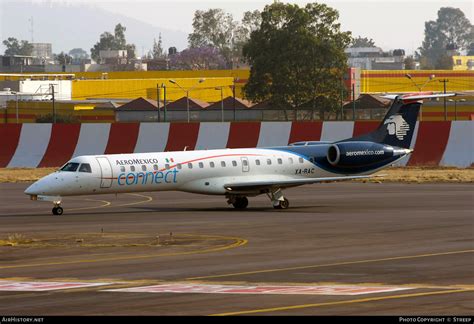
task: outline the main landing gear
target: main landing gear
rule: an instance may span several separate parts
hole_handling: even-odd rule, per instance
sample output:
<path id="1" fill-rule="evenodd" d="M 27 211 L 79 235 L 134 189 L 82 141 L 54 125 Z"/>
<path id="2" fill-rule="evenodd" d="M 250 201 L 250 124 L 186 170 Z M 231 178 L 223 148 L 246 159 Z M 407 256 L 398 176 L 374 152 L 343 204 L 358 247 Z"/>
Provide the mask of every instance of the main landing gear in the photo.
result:
<path id="1" fill-rule="evenodd" d="M 272 204 L 275 209 L 285 209 L 289 208 L 289 200 L 283 196 L 281 189 L 277 189 L 271 192 L 266 193 L 270 200 L 271 200 Z M 226 195 L 228 204 L 232 204 L 236 209 L 243 209 L 247 208 L 248 204 L 248 199 L 246 196 L 238 195 Z"/>
<path id="2" fill-rule="evenodd" d="M 287 209 L 289 206 L 289 200 L 283 196 L 281 189 L 278 189 L 272 192 L 266 194 L 272 202 L 274 208 L 277 209 Z"/>
<path id="3" fill-rule="evenodd" d="M 228 203 L 233 205 L 235 209 L 245 209 L 248 205 L 248 198 L 245 196 L 229 196 L 227 201 Z"/>

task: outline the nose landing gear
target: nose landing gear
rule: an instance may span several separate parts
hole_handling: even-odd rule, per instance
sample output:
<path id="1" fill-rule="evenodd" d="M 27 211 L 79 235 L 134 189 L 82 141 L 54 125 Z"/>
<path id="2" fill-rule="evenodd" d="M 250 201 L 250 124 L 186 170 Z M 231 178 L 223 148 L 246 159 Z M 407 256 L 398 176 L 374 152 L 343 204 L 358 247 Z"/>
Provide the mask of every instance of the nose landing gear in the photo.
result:
<path id="1" fill-rule="evenodd" d="M 52 210 L 53 215 L 62 215 L 63 213 L 63 208 L 59 206 L 55 207 Z"/>
<path id="2" fill-rule="evenodd" d="M 53 201 L 54 205 L 53 209 L 52 210 L 53 215 L 62 215 L 63 213 L 63 209 L 60 205 L 61 203 L 60 199 L 59 201 Z"/>

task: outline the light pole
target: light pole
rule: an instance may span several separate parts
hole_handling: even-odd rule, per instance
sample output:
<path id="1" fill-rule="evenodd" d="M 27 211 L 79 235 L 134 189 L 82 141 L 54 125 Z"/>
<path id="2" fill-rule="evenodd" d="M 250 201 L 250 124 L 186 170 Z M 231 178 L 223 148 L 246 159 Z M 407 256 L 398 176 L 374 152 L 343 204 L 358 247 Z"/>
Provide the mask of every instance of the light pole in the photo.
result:
<path id="1" fill-rule="evenodd" d="M 187 121 L 189 124 L 190 120 L 189 101 L 189 92 L 198 86 L 199 84 L 204 82 L 205 81 L 204 77 L 203 79 L 200 79 L 197 84 L 190 88 L 189 89 L 185 89 L 174 80 L 172 79 L 169 80 L 169 82 L 176 85 L 182 90 L 186 93 L 186 97 L 187 115 Z"/>
<path id="2" fill-rule="evenodd" d="M 407 73 L 405 76 L 407 78 L 418 88 L 419 92 L 421 92 L 424 86 L 430 82 L 435 79 L 435 75 L 434 74 L 430 75 L 423 85 L 421 87 L 413 80 L 411 75 Z M 420 106 L 419 117 L 420 115 L 420 122 L 422 119 L 422 106 Z"/>
<path id="3" fill-rule="evenodd" d="M 221 94 L 221 122 L 224 122 L 224 109 L 223 92 L 223 86 L 219 86 L 221 87 L 216 87 L 215 90 L 220 90 Z"/>
<path id="4" fill-rule="evenodd" d="M 466 99 L 448 99 L 449 102 L 454 102 L 454 114 L 455 112 L 454 117 L 455 117 L 454 120 L 457 120 L 457 102 L 466 102 Z"/>
<path id="5" fill-rule="evenodd" d="M 53 116 L 52 121 L 54 125 L 56 122 L 56 117 L 55 100 L 55 93 L 54 84 L 50 84 L 51 93 L 52 97 L 52 102 Z"/>
<path id="6" fill-rule="evenodd" d="M 420 87 L 413 79 L 411 75 L 407 73 L 406 75 L 405 73 L 405 77 L 409 79 L 418 89 L 421 93 L 423 87 L 428 83 L 432 81 L 435 77 L 435 75 L 434 74 L 430 75 L 427 81 Z"/>

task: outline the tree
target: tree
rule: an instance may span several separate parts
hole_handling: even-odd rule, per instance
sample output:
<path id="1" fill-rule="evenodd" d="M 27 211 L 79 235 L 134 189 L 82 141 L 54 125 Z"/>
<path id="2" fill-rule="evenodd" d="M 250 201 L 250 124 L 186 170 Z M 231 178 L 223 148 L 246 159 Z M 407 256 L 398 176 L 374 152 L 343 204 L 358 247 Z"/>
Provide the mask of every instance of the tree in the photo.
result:
<path id="1" fill-rule="evenodd" d="M 461 10 L 456 8 L 446 7 L 442 7 L 438 12 L 438 16 L 436 21 L 429 21 L 425 22 L 425 36 L 422 45 L 419 49 L 422 57 L 422 68 L 427 69 L 446 67 L 446 48 L 448 45 L 457 47 L 461 50 L 468 49 L 470 43 L 474 42 L 474 27 Z"/>
<path id="2" fill-rule="evenodd" d="M 64 65 L 71 64 L 72 60 L 72 58 L 70 55 L 66 54 L 63 52 L 59 53 L 61 54 L 54 55 L 55 61 L 58 61 L 59 64 Z"/>
<path id="3" fill-rule="evenodd" d="M 189 48 L 194 48 L 206 46 L 211 46 L 217 48 L 226 59 L 227 63 L 231 63 L 231 50 L 233 34 L 236 28 L 237 24 L 233 19 L 232 15 L 224 12 L 222 9 L 210 9 L 206 11 L 197 10 L 194 15 L 193 22 L 193 33 L 188 35 Z"/>
<path id="4" fill-rule="evenodd" d="M 406 70 L 414 70 L 416 67 L 416 62 L 413 56 L 408 56 L 404 59 L 405 69 Z"/>
<path id="5" fill-rule="evenodd" d="M 87 52 L 84 49 L 80 48 L 75 48 L 71 50 L 70 50 L 68 54 L 74 59 L 85 59 L 89 58 L 89 56 Z"/>
<path id="6" fill-rule="evenodd" d="M 114 34 L 112 34 L 109 32 L 105 32 L 100 35 L 100 40 L 94 46 L 91 50 L 91 56 L 95 61 L 99 61 L 99 54 L 101 50 L 127 50 L 128 59 L 135 58 L 135 44 L 127 44 L 125 36 L 126 27 L 119 24 L 115 25 Z"/>
<path id="7" fill-rule="evenodd" d="M 366 37 L 363 38 L 360 36 L 357 37 L 352 39 L 351 46 L 350 46 L 351 48 L 364 47 L 376 47 L 375 42 L 374 43 L 373 39 L 369 39 Z"/>
<path id="8" fill-rule="evenodd" d="M 153 59 L 161 59 L 165 57 L 166 56 L 163 49 L 162 44 L 162 39 L 161 34 L 160 32 L 158 41 L 157 43 L 155 38 L 154 40 L 153 47 L 152 51 L 151 56 Z"/>
<path id="9" fill-rule="evenodd" d="M 28 56 L 32 55 L 33 49 L 33 45 L 27 41 L 25 40 L 18 41 L 16 38 L 10 37 L 8 39 L 3 41 L 3 43 L 6 48 L 4 54 L 8 56 L 17 55 L 23 55 Z"/>
<path id="10" fill-rule="evenodd" d="M 244 87 L 245 97 L 255 102 L 269 101 L 274 107 L 283 108 L 291 107 L 295 109 L 310 101 L 312 108 L 320 108 L 320 114 L 340 107 L 341 94 L 343 90 L 343 84 L 342 80 L 347 67 L 347 60 L 344 51 L 348 46 L 351 40 L 350 32 L 340 32 L 340 25 L 337 21 L 338 17 L 338 12 L 324 4 L 311 3 L 302 8 L 292 4 L 275 3 L 267 5 L 262 13 L 262 20 L 260 28 L 251 33 L 250 41 L 243 48 L 244 56 L 251 67 L 249 80 Z"/>
<path id="11" fill-rule="evenodd" d="M 226 63 L 224 57 L 222 56 L 217 48 L 210 46 L 202 46 L 200 47 L 195 47 L 186 49 L 180 52 L 170 56 L 170 66 L 174 69 L 192 70 L 215 69 L 224 68 Z"/>
<path id="12" fill-rule="evenodd" d="M 247 43 L 250 38 L 252 32 L 259 29 L 262 20 L 261 15 L 261 11 L 257 10 L 245 12 L 242 20 L 240 24 L 235 28 L 232 44 L 232 59 L 238 61 L 242 59 L 242 54 L 243 46 Z"/>

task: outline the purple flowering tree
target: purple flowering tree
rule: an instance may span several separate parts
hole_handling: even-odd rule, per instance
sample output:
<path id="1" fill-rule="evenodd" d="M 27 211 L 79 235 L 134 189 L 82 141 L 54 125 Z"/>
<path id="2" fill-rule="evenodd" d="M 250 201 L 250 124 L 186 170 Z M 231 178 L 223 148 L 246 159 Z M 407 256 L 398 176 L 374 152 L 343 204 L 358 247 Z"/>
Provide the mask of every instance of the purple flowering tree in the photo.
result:
<path id="1" fill-rule="evenodd" d="M 210 46 L 200 46 L 202 47 L 188 48 L 180 52 L 170 56 L 170 66 L 172 69 L 185 70 L 200 70 L 221 69 L 225 68 L 226 64 L 225 58 L 222 56 L 217 48 Z"/>

